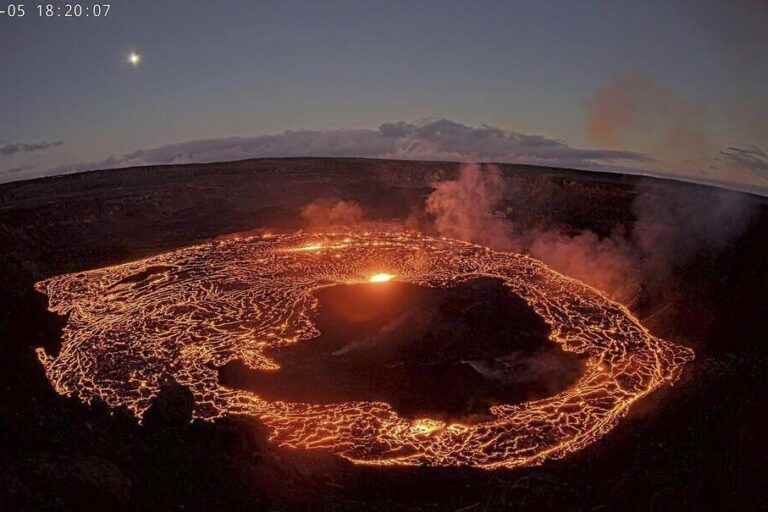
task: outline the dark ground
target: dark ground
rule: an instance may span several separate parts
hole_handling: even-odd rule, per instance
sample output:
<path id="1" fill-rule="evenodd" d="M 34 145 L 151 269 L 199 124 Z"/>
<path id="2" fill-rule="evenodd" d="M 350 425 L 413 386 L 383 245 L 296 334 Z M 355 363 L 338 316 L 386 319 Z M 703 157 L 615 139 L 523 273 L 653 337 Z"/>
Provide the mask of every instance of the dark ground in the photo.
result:
<path id="1" fill-rule="evenodd" d="M 128 414 L 54 394 L 32 350 L 38 345 L 54 346 L 64 320 L 46 312 L 44 297 L 32 291 L 33 282 L 49 276 L 126 261 L 229 233 L 260 228 L 293 229 L 299 226 L 299 207 L 320 196 L 357 200 L 376 219 L 404 218 L 429 195 L 431 181 L 456 175 L 457 167 L 451 164 L 338 159 L 287 159 L 90 173 L 0 185 L 0 260 L 3 272 L 0 299 L 0 468 L 0 510 L 210 510 L 224 507 L 275 510 L 672 510 L 765 510 L 768 454 L 764 442 L 767 343 L 764 332 L 768 309 L 764 291 L 768 288 L 768 212 L 761 198 L 733 193 L 734 197 L 754 205 L 756 212 L 742 232 L 723 246 L 703 248 L 666 277 L 667 287 L 644 290 L 633 309 L 657 334 L 694 347 L 697 357 L 674 388 L 665 388 L 633 407 L 628 418 L 599 442 L 563 460 L 528 469 L 490 472 L 463 469 L 359 468 L 330 455 L 277 449 L 265 442 L 263 429 L 250 418 L 230 418 L 213 424 L 187 423 L 192 403 L 186 390 L 169 385 L 140 427 Z M 515 195 L 508 199 L 517 221 L 610 233 L 615 225 L 633 223 L 632 206 L 640 193 L 661 201 L 682 194 L 706 198 L 719 192 L 704 187 L 644 178 L 515 166 L 503 166 Z M 686 224 L 674 227 L 685 238 Z"/>

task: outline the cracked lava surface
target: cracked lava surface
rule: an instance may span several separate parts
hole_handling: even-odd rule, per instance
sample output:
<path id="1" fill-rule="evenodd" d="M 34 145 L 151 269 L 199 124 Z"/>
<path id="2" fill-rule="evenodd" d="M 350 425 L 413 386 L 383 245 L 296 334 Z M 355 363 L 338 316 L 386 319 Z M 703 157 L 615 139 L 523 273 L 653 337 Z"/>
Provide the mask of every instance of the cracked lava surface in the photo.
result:
<path id="1" fill-rule="evenodd" d="M 695 357 L 690 349 L 653 337 L 628 311 L 593 288 L 559 274 L 534 259 L 515 254 L 497 252 L 469 243 L 400 232 L 369 232 L 284 235 L 236 238 L 189 247 L 130 263 L 52 278 L 35 284 L 48 297 L 50 311 L 69 316 L 58 355 L 53 357 L 40 348 L 37 353 L 56 392 L 89 402 L 97 397 L 113 407 L 125 406 L 140 419 L 166 380 L 173 379 L 190 389 L 195 399 L 194 418 L 209 421 L 227 415 L 242 414 L 256 417 L 269 428 L 271 441 L 285 447 L 329 450 L 355 463 L 382 465 L 469 466 L 489 469 L 539 464 L 549 458 L 561 458 L 594 442 L 610 431 L 635 402 L 662 385 L 675 383 L 684 365 Z M 491 406 L 488 419 L 474 424 L 450 423 L 427 417 L 406 419 L 385 402 L 360 401 L 325 404 L 266 400 L 251 392 L 227 388 L 218 382 L 217 368 L 238 359 L 251 369 L 268 372 L 280 368 L 268 350 L 296 343 L 310 343 L 319 333 L 313 321 L 319 303 L 314 293 L 324 287 L 342 284 L 399 281 L 427 287 L 453 287 L 476 277 L 498 278 L 549 324 L 551 342 L 586 358 L 586 370 L 573 385 L 552 397 L 516 404 Z"/>

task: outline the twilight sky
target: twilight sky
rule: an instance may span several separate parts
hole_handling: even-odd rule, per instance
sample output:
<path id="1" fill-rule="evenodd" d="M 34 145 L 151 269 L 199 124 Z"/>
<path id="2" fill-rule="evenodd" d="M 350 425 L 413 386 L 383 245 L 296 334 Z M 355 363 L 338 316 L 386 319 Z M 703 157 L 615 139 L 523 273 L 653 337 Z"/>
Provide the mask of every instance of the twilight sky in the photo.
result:
<path id="1" fill-rule="evenodd" d="M 644 170 L 768 189 L 768 1 L 524 2 L 398 2 L 135 1 L 114 2 L 107 18 L 40 18 L 34 3 L 27 3 L 24 18 L 0 17 L 0 98 L 0 182 L 84 169 L 171 162 L 209 161 L 264 156 L 349 156 L 525 162 L 608 170 Z M 131 50 L 143 56 L 138 67 L 127 62 Z"/>

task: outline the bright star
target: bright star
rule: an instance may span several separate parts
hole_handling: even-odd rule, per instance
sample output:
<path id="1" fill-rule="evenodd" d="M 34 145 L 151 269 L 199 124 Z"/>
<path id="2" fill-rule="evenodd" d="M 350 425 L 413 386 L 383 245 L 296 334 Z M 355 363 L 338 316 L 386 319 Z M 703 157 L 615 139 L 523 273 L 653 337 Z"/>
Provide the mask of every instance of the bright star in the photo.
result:
<path id="1" fill-rule="evenodd" d="M 128 63 L 137 68 L 141 61 L 141 55 L 140 55 L 135 52 L 131 52 L 128 56 Z"/>

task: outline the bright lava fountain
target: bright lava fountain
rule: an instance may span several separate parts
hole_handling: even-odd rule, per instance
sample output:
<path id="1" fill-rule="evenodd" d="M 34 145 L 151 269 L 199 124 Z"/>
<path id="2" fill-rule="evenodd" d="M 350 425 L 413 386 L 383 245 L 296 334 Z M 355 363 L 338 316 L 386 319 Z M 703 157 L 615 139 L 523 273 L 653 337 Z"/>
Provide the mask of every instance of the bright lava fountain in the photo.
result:
<path id="1" fill-rule="evenodd" d="M 547 459 L 563 457 L 596 441 L 612 429 L 633 403 L 665 383 L 673 383 L 693 354 L 692 350 L 654 337 L 622 306 L 610 300 L 596 290 L 555 272 L 536 260 L 520 255 L 496 252 L 468 243 L 404 233 L 301 234 L 238 238 L 185 248 L 136 262 L 53 278 L 37 283 L 36 288 L 48 295 L 51 311 L 69 315 L 59 355 L 54 358 L 37 349 L 48 378 L 59 394 L 74 395 L 87 402 L 99 397 L 111 406 L 125 406 L 141 419 L 164 382 L 173 379 L 192 390 L 195 400 L 194 418 L 208 421 L 232 413 L 258 417 L 271 430 L 271 440 L 279 445 L 305 449 L 328 449 L 356 463 L 383 465 L 473 466 L 484 468 L 513 467 L 538 464 Z M 549 398 L 513 405 L 496 405 L 490 409 L 491 420 L 473 424 L 448 423 L 430 418 L 406 419 L 386 403 L 361 401 L 321 405 L 286 401 L 267 401 L 252 393 L 220 386 L 216 368 L 238 359 L 254 370 L 271 371 L 279 366 L 266 355 L 267 349 L 297 343 L 308 343 L 319 334 L 312 320 L 319 304 L 315 294 L 322 287 L 348 283 L 400 281 L 428 287 L 452 287 L 478 277 L 498 278 L 546 321 L 551 330 L 550 339 L 562 349 L 587 356 L 586 371 L 573 386 Z"/>

